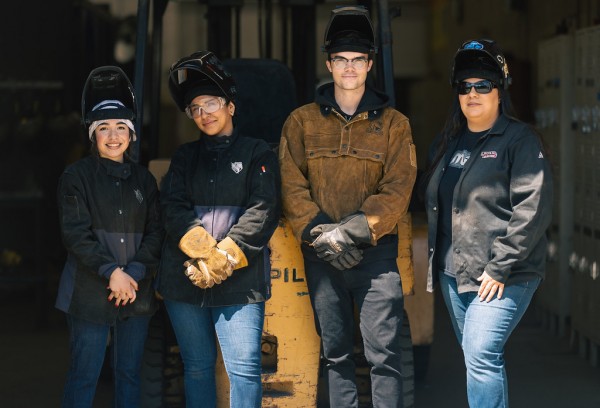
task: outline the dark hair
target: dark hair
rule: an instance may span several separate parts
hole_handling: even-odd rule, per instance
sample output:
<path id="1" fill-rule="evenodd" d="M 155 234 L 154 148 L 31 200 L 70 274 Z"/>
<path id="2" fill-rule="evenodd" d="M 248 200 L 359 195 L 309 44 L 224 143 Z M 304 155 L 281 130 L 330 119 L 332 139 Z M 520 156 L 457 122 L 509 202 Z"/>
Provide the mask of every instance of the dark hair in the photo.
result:
<path id="1" fill-rule="evenodd" d="M 419 196 L 423 198 L 430 179 L 433 172 L 446 153 L 448 145 L 452 140 L 459 136 L 467 124 L 467 120 L 461 109 L 457 88 L 455 85 L 453 93 L 453 100 L 443 128 L 437 138 L 438 142 L 433 157 L 429 163 L 429 160 L 418 187 Z M 498 85 L 500 104 L 500 113 L 511 120 L 522 123 L 516 116 L 509 91 Z M 540 141 L 545 156 L 548 157 L 548 150 L 544 142 L 541 134 L 533 126 L 526 124 Z"/>

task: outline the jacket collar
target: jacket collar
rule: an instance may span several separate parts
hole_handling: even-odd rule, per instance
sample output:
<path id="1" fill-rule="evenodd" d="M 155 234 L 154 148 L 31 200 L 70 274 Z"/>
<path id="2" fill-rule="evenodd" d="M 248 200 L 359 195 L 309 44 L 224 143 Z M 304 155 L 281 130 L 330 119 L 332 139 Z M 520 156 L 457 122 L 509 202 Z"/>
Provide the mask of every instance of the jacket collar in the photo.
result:
<path id="1" fill-rule="evenodd" d="M 343 113 L 335 99 L 334 88 L 334 83 L 330 82 L 319 87 L 315 98 L 315 102 L 320 105 L 320 111 L 323 116 L 328 116 L 331 112 L 335 112 L 349 120 L 360 115 L 373 119 L 379 117 L 384 109 L 389 105 L 389 97 L 385 94 L 367 85 L 364 93 L 354 115 L 350 117 Z"/>
<path id="2" fill-rule="evenodd" d="M 497 119 L 488 133 L 490 135 L 500 135 L 504 133 L 510 122 L 509 118 L 505 116 L 505 115 L 501 113 Z"/>
<path id="3" fill-rule="evenodd" d="M 121 179 L 127 179 L 131 174 L 131 164 L 126 158 L 124 163 L 117 162 L 106 158 L 96 157 L 99 163 L 106 171 L 107 175 Z"/>
<path id="4" fill-rule="evenodd" d="M 203 134 L 200 140 L 207 150 L 212 151 L 223 151 L 229 149 L 233 144 L 238 137 L 238 133 L 237 128 L 234 127 L 233 133 L 228 136 L 207 136 Z"/>

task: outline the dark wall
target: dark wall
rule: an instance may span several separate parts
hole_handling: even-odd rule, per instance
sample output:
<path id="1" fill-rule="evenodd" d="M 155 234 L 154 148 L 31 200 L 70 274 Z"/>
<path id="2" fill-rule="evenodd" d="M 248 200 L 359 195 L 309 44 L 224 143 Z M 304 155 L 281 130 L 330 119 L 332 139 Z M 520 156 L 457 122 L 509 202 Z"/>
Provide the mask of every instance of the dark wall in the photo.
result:
<path id="1" fill-rule="evenodd" d="M 0 48 L 1 52 L 0 75 L 0 197 L 3 204 L 0 208 L 0 250 L 6 249 L 19 252 L 23 259 L 23 264 L 30 264 L 34 254 L 30 243 L 37 241 L 42 242 L 42 263 L 60 264 L 63 249 L 60 240 L 56 202 L 56 190 L 58 179 L 66 165 L 86 154 L 89 143 L 80 124 L 80 98 L 85 79 L 92 68 L 113 63 L 113 51 L 115 19 L 111 17 L 108 7 L 93 5 L 83 1 L 67 0 L 4 1 L 1 6 L 3 20 L 0 26 Z M 35 208 L 42 208 L 42 219 L 32 223 Z"/>
<path id="2" fill-rule="evenodd" d="M 89 4 L 83 1 L 54 0 L 56 1 L 33 0 L 20 2 L 3 2 L 2 7 L 3 22 L 0 26 L 0 36 L 2 55 L 2 64 L 0 64 L 0 80 L 3 89 L 42 89 L 49 86 L 54 89 L 59 82 L 63 91 L 62 110 L 78 109 L 81 89 L 89 71 L 96 66 L 112 63 L 112 52 L 114 40 L 115 21 L 110 14 L 108 7 Z"/>

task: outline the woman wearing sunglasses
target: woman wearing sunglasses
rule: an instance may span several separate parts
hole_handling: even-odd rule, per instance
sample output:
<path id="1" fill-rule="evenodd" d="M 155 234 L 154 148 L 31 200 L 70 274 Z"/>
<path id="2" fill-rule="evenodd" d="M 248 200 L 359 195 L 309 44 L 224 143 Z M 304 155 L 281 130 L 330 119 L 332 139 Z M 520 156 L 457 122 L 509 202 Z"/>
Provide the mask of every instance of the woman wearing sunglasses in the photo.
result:
<path id="1" fill-rule="evenodd" d="M 545 232 L 551 221 L 552 181 L 550 166 L 539 135 L 529 126 L 514 116 L 508 90 L 511 79 L 505 57 L 493 40 L 466 41 L 456 52 L 451 73 L 451 83 L 455 91 L 455 97 L 445 125 L 430 149 L 430 165 L 425 174 L 425 195 L 429 227 L 429 259 L 428 290 L 439 284 L 459 342 L 463 350 L 467 372 L 467 396 L 471 408 L 508 407 L 507 379 L 503 354 L 506 341 L 524 314 L 544 274 L 546 249 Z"/>

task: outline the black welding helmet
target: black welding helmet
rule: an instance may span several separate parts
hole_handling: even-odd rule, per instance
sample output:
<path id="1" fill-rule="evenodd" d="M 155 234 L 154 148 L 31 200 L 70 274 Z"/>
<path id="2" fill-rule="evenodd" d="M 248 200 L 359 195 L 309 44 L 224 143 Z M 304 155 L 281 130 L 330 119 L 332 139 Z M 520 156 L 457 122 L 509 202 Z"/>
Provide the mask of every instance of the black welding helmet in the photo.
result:
<path id="1" fill-rule="evenodd" d="M 234 100 L 237 92 L 235 82 L 230 73 L 226 71 L 221 61 L 210 51 L 199 51 L 181 59 L 173 64 L 170 69 L 169 76 L 169 90 L 174 101 L 181 111 L 185 111 L 186 106 L 196 97 L 200 95 L 207 95 L 220 96 L 232 101 Z"/>
<path id="2" fill-rule="evenodd" d="M 83 125 L 87 128 L 95 121 L 106 119 L 124 119 L 132 122 L 135 121 L 137 110 L 137 102 L 135 96 L 134 89 L 128 77 L 121 68 L 114 66 L 102 66 L 91 71 L 84 86 L 81 103 Z"/>
<path id="3" fill-rule="evenodd" d="M 451 86 L 455 86 L 460 82 L 468 78 L 480 78 L 489 80 L 501 86 L 506 90 L 512 81 L 505 57 L 501 50 L 493 40 L 485 39 L 469 40 L 462 44 L 455 54 L 450 75 Z"/>
<path id="4" fill-rule="evenodd" d="M 348 51 L 372 54 L 377 52 L 377 48 L 375 44 L 375 36 L 372 23 L 366 8 L 362 6 L 347 6 L 336 8 L 332 10 L 329 21 L 325 30 L 323 50 L 329 54 L 339 52 Z"/>

